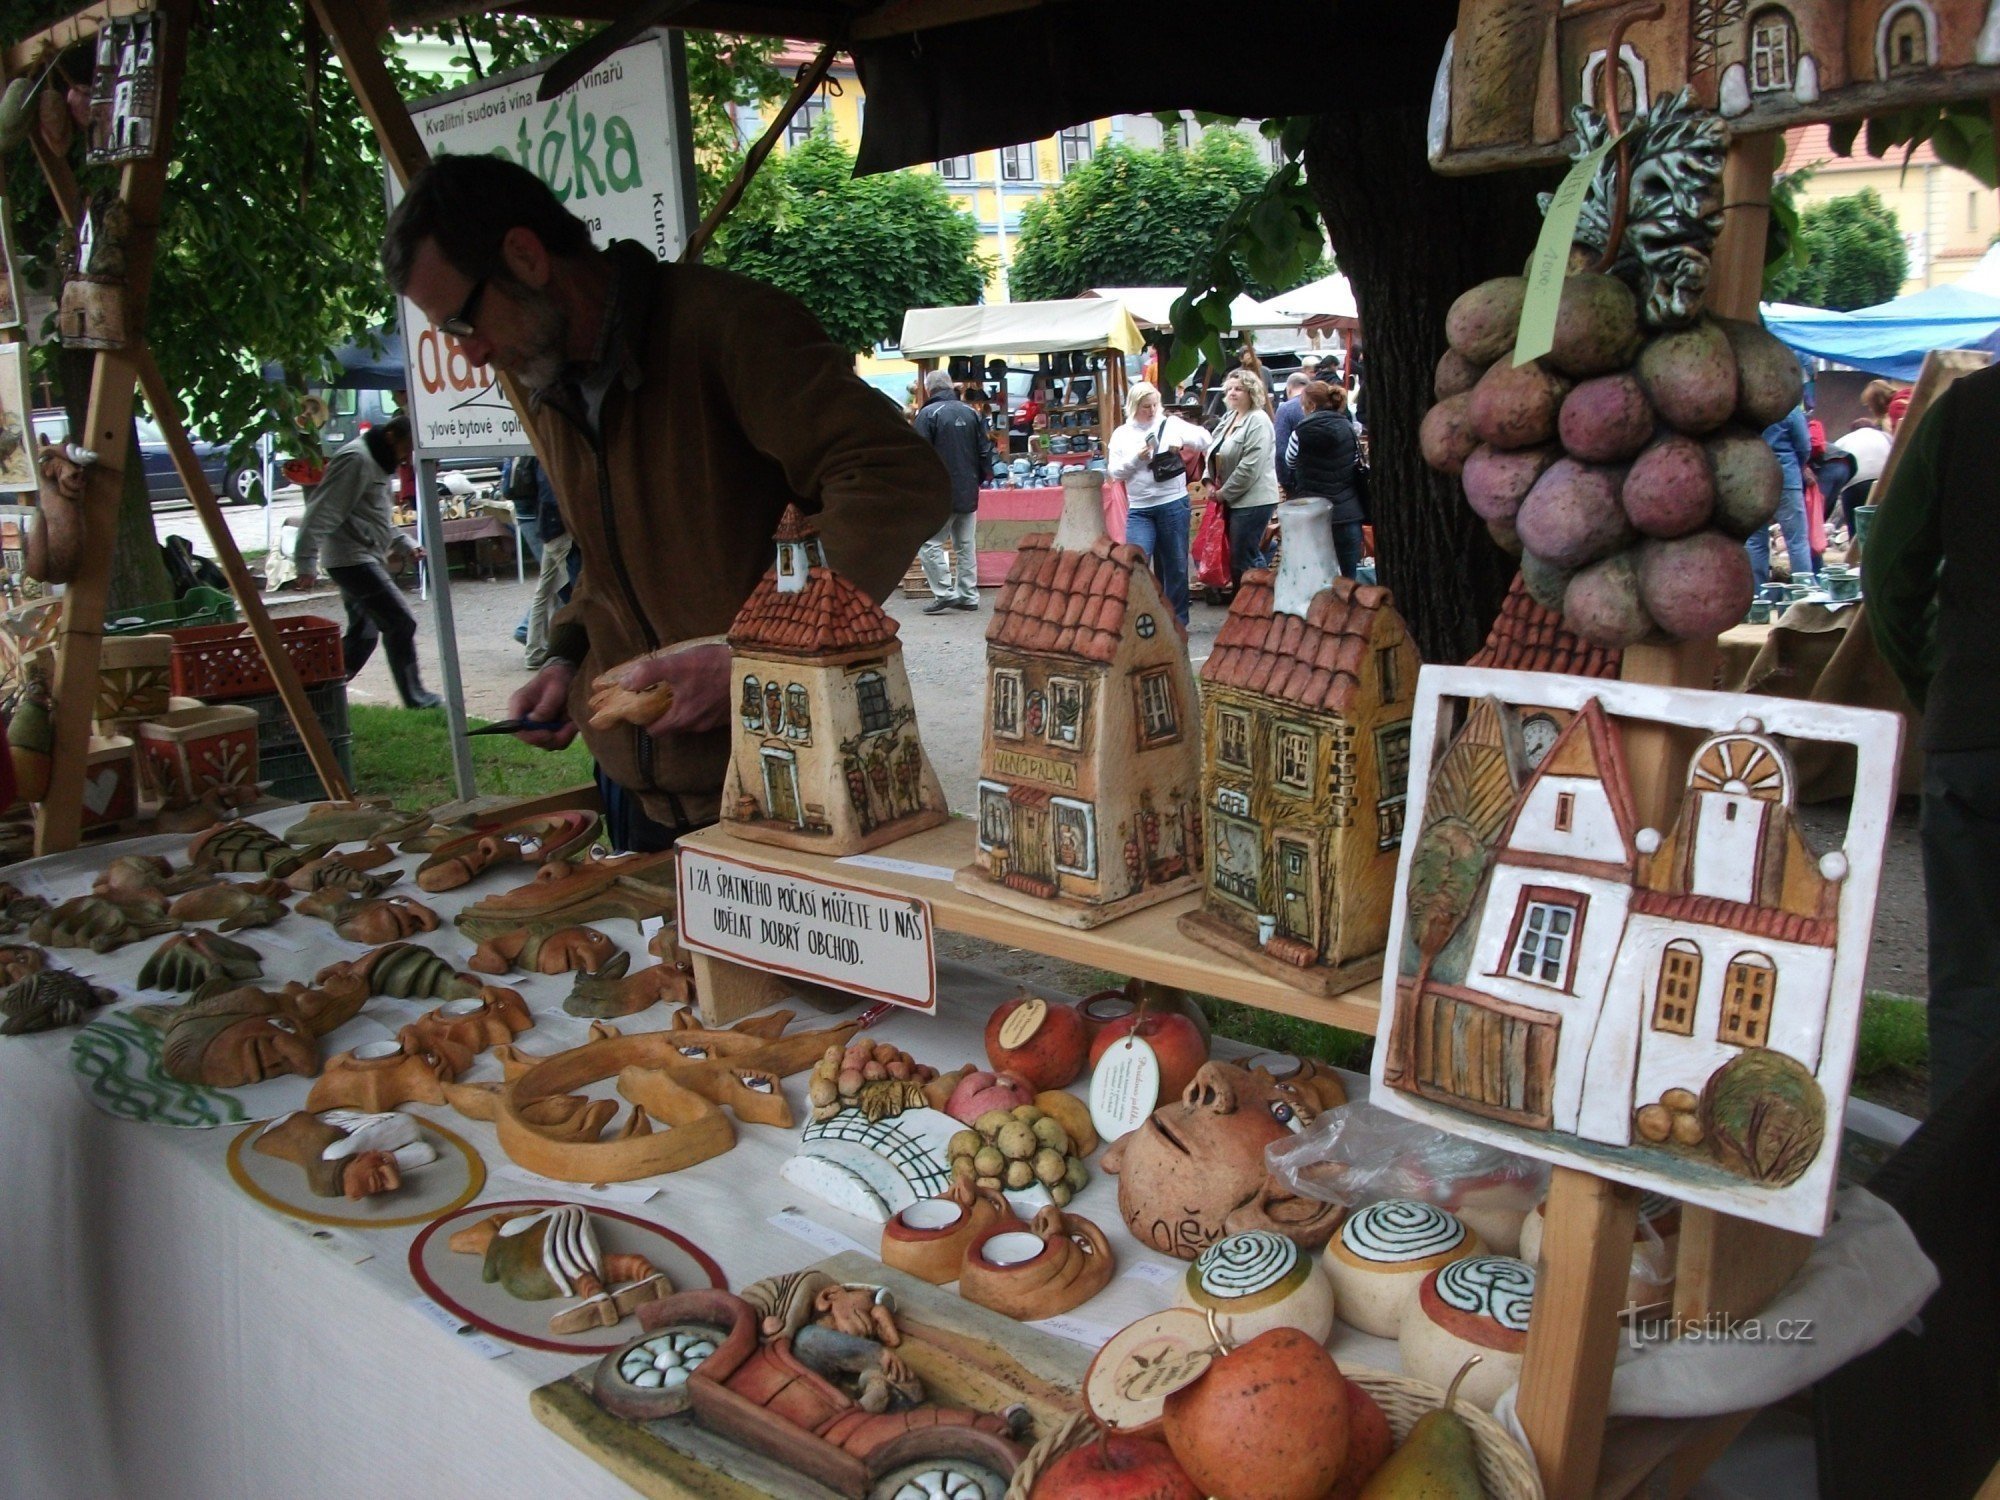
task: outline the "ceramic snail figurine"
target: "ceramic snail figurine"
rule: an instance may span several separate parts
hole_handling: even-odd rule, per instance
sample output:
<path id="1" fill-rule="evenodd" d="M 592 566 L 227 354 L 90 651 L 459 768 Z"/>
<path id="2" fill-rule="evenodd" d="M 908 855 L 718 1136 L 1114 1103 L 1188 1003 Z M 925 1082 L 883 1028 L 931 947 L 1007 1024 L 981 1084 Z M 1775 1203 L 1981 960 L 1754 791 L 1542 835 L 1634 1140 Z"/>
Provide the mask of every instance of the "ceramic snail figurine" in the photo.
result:
<path id="1" fill-rule="evenodd" d="M 884 1226 L 880 1249 L 882 1264 L 938 1286 L 958 1280 L 968 1246 L 995 1227 L 1026 1229 L 1001 1193 L 960 1180 L 939 1197 L 918 1200 L 892 1217 Z"/>
<path id="2" fill-rule="evenodd" d="M 1480 1256 L 1452 1262 L 1424 1278 L 1405 1312 L 1399 1340 L 1403 1371 L 1410 1378 L 1444 1386 L 1474 1354 L 1481 1358 L 1465 1379 L 1460 1393 L 1470 1403 L 1490 1411 L 1502 1395 L 1519 1380 L 1536 1283 L 1535 1269 L 1518 1259 L 1496 1256 Z"/>
<path id="3" fill-rule="evenodd" d="M 1265 1145 L 1300 1131 L 1318 1112 L 1307 1096 L 1261 1072 L 1218 1062 L 1205 1063 L 1179 1099 L 1161 1107 L 1140 1127 L 1111 1145 L 1103 1159 L 1103 1169 L 1119 1176 L 1119 1209 L 1134 1237 L 1158 1250 L 1190 1260 L 1226 1233 L 1260 1228 L 1283 1234 L 1306 1249 L 1318 1249 L 1333 1232 L 1344 1210 L 1338 1205 L 1293 1195 L 1265 1164 Z"/>
<path id="4" fill-rule="evenodd" d="M 114 991 L 91 984 L 84 976 L 62 969 L 46 969 L 19 977 L 0 991 L 0 1035 L 24 1034 L 77 1024 L 91 1011 L 117 998 Z"/>
<path id="5" fill-rule="evenodd" d="M 398 1038 L 405 1052 L 434 1053 L 445 1061 L 454 1078 L 466 1071 L 479 1052 L 512 1042 L 513 1038 L 535 1024 L 520 993 L 511 989 L 488 985 L 478 997 L 449 1000 L 401 1030 Z"/>
<path id="6" fill-rule="evenodd" d="M 339 888 L 324 888 L 302 899 L 296 907 L 298 913 L 327 920 L 341 937 L 354 942 L 385 944 L 438 928 L 439 918 L 431 908 L 411 898 L 393 895 L 362 900 Z"/>
<path id="7" fill-rule="evenodd" d="M 1420 1201 L 1393 1199 L 1367 1205 L 1352 1211 L 1326 1249 L 1322 1260 L 1335 1288 L 1340 1318 L 1361 1331 L 1386 1338 L 1396 1337 L 1415 1291 L 1428 1275 L 1454 1261 L 1485 1254 L 1486 1248 L 1479 1237 L 1448 1211 Z"/>
<path id="8" fill-rule="evenodd" d="M 294 892 L 305 893 L 329 889 L 339 890 L 359 899 L 369 899 L 380 895 L 397 883 L 401 875 L 392 869 L 379 875 L 368 873 L 394 856 L 380 845 L 349 853 L 325 855 L 301 866 L 286 877 L 284 884 Z"/>
<path id="9" fill-rule="evenodd" d="M 255 948 L 220 935 L 198 931 L 171 935 L 153 952 L 139 972 L 138 983 L 141 988 L 191 992 L 218 978 L 239 982 L 262 977 L 262 959 Z"/>
<path id="10" fill-rule="evenodd" d="M 439 845 L 419 867 L 414 878 L 420 889 L 433 893 L 459 888 L 484 872 L 520 862 L 535 865 L 556 864 L 585 847 L 597 831 L 599 821 L 595 813 L 572 811 L 530 816 L 487 827 Z"/>
<path id="11" fill-rule="evenodd" d="M 1039 1211 L 1027 1230 L 998 1223 L 975 1238 L 967 1248 L 959 1279 L 961 1297 L 1021 1321 L 1053 1317 L 1077 1307 L 1103 1289 L 1113 1274 L 1114 1264 L 1108 1240 L 1093 1222 L 1051 1205 Z"/>
<path id="12" fill-rule="evenodd" d="M 432 826 L 429 813 L 401 811 L 381 799 L 360 799 L 346 802 L 332 801 L 315 804 L 284 835 L 285 841 L 295 846 L 334 845 L 353 842 L 393 841 Z"/>
<path id="13" fill-rule="evenodd" d="M 271 1122 L 254 1140 L 251 1148 L 261 1154 L 293 1162 L 303 1173 L 314 1196 L 358 1200 L 400 1189 L 403 1173 L 436 1160 L 438 1151 L 423 1137 L 419 1123 L 411 1116 L 395 1112 L 364 1114 L 346 1110 L 329 1110 L 323 1115 L 301 1110 Z"/>
<path id="14" fill-rule="evenodd" d="M 627 958 L 612 938 L 593 927 L 566 926 L 544 934 L 526 927 L 482 942 L 468 962 L 468 967 L 481 973 L 502 974 L 517 966 L 527 972 L 550 974 L 577 971 L 593 974 L 603 972 L 615 958 Z"/>
<path id="15" fill-rule="evenodd" d="M 114 858 L 94 880 L 92 889 L 95 894 L 114 899 L 134 899 L 156 901 L 210 884 L 212 879 L 208 873 L 190 868 L 176 872 L 165 857 L 126 855 Z"/>
<path id="16" fill-rule="evenodd" d="M 446 1060 L 434 1052 L 407 1052 L 400 1041 L 375 1041 L 328 1058 L 307 1099 L 307 1109 L 317 1111 L 345 1108 L 370 1114 L 394 1110 L 407 1103 L 445 1105 L 444 1081 L 455 1076 Z"/>
<path id="17" fill-rule="evenodd" d="M 482 1280 L 498 1284 L 511 1295 L 522 1300 L 583 1299 L 579 1305 L 557 1313 L 550 1321 L 551 1333 L 566 1334 L 615 1325 L 639 1305 L 665 1297 L 673 1291 L 666 1277 L 640 1255 L 603 1252 L 587 1209 L 563 1203 L 516 1214 L 498 1214 L 452 1233 L 448 1242 L 453 1251 L 483 1256 Z"/>
<path id="18" fill-rule="evenodd" d="M 216 921 L 221 932 L 271 925 L 284 917 L 288 910 L 284 900 L 266 890 L 247 884 L 220 882 L 191 891 L 178 897 L 168 909 L 167 915 L 178 921 L 200 922 Z"/>
<path id="19" fill-rule="evenodd" d="M 394 942 L 375 949 L 361 958 L 325 966 L 315 976 L 315 986 L 341 994 L 357 988 L 364 999 L 377 994 L 398 998 L 462 999 L 479 997 L 485 986 L 473 975 L 455 973 L 448 961 L 429 949 L 412 943 Z"/>
<path id="20" fill-rule="evenodd" d="M 187 852 L 190 864 L 209 871 L 227 873 L 264 873 L 281 880 L 303 865 L 332 851 L 333 846 L 329 843 L 298 850 L 257 825 L 240 820 L 215 825 L 190 841 Z"/>
<path id="21" fill-rule="evenodd" d="M 680 1005 L 692 1005 L 697 998 L 691 965 L 685 962 L 674 963 L 662 962 L 627 975 L 626 966 L 615 959 L 596 974 L 579 971 L 563 1009 L 571 1015 L 593 1018 L 615 1018 L 636 1014 L 663 1000 Z"/>
<path id="22" fill-rule="evenodd" d="M 1243 1343 L 1272 1328 L 1289 1327 L 1305 1333 L 1314 1343 L 1324 1344 L 1334 1329 L 1336 1303 L 1334 1287 L 1317 1257 L 1284 1236 L 1262 1229 L 1226 1235 L 1198 1255 L 1186 1272 L 1177 1291 L 1177 1303 L 1213 1315 L 1226 1339 Z"/>
<path id="23" fill-rule="evenodd" d="M 51 947 L 87 947 L 101 955 L 129 943 L 174 931 L 178 925 L 158 901 L 80 896 L 65 901 L 36 917 L 29 926 L 30 940 Z"/>

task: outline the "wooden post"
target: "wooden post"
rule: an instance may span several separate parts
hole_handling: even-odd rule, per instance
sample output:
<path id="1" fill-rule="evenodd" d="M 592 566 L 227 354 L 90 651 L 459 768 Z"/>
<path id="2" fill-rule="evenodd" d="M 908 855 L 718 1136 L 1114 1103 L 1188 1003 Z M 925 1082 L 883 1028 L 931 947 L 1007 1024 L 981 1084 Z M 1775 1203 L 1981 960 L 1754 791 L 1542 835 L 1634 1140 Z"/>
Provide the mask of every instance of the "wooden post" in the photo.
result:
<path id="1" fill-rule="evenodd" d="M 81 508 L 84 543 L 81 566 L 64 593 L 54 694 L 51 783 L 38 813 L 36 851 L 41 855 L 73 848 L 80 835 L 87 748 L 96 697 L 104 618 L 110 589 L 113 541 L 130 450 L 137 369 L 133 348 L 100 352 L 95 359 L 82 445 L 97 450 L 101 460 L 89 469 Z M 192 0 L 163 0 L 157 74 L 159 82 L 153 156 L 123 168 L 119 191 L 129 210 L 131 230 L 127 245 L 127 328 L 136 337 L 144 328 L 165 180 L 184 62 Z"/>

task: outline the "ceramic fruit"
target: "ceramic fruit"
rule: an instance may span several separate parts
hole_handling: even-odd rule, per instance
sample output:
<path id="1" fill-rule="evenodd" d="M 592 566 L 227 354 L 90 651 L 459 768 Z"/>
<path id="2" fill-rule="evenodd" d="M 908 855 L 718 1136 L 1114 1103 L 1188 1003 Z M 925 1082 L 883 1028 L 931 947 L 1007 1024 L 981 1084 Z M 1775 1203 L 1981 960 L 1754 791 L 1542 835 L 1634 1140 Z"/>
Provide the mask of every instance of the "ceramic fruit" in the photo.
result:
<path id="1" fill-rule="evenodd" d="M 1203 1494 L 1221 1500 L 1318 1500 L 1336 1484 L 1345 1462 L 1349 1439 L 1348 1386 L 1330 1353 L 1298 1329 L 1280 1328 L 1265 1332 L 1218 1357 L 1200 1379 L 1166 1397 L 1163 1430 L 1172 1453 Z"/>
<path id="2" fill-rule="evenodd" d="M 1100 1143 L 1092 1123 L 1088 1106 L 1084 1101 L 1062 1090 L 1048 1090 L 1036 1095 L 1033 1105 L 1060 1123 L 1069 1138 L 1072 1155 L 1086 1158 L 1096 1151 Z"/>
<path id="3" fill-rule="evenodd" d="M 994 1191 L 1027 1192 L 1039 1187 L 1046 1190 L 1057 1207 L 1064 1207 L 1089 1181 L 1088 1171 L 1064 1125 L 1035 1105 L 1025 1103 L 1010 1110 L 995 1110 L 979 1117 L 971 1127 L 955 1132 L 947 1144 L 947 1158 L 954 1182 Z"/>
<path id="4" fill-rule="evenodd" d="M 1154 1050 L 1160 1065 L 1160 1088 L 1158 1097 L 1162 1103 L 1178 1098 L 1208 1059 L 1207 1039 L 1186 1016 L 1175 1012 L 1156 1012 L 1144 1004 L 1130 1015 L 1109 1021 L 1100 1028 L 1090 1048 L 1090 1064 L 1093 1070 L 1114 1043 L 1129 1034 L 1144 1040 Z"/>
<path id="5" fill-rule="evenodd" d="M 1349 1215 L 1326 1249 L 1322 1260 L 1334 1286 L 1341 1320 L 1362 1331 L 1383 1338 L 1396 1338 L 1415 1290 L 1427 1276 L 1445 1264 L 1486 1253 L 1480 1239 L 1448 1211 L 1415 1200 L 1393 1199 L 1363 1206 Z"/>
<path id="6" fill-rule="evenodd" d="M 1451 1263 L 1427 1277 L 1406 1310 L 1399 1339 L 1404 1374 L 1442 1386 L 1453 1381 L 1455 1372 L 1463 1373 L 1463 1400 L 1490 1411 L 1503 1393 L 1517 1382 L 1522 1365 L 1536 1280 L 1534 1269 L 1522 1261 L 1500 1256 L 1483 1256 Z M 1480 1356 L 1480 1363 L 1468 1373 L 1459 1370 L 1473 1354 Z"/>
<path id="7" fill-rule="evenodd" d="M 808 1080 L 808 1094 L 814 1121 L 825 1121 L 847 1109 L 859 1109 L 871 1123 L 903 1113 L 904 1109 L 923 1108 L 930 1102 L 925 1087 L 937 1077 L 936 1070 L 892 1045 L 859 1038 L 842 1047 L 830 1046 L 816 1063 Z"/>
<path id="8" fill-rule="evenodd" d="M 1046 1467 L 1029 1492 L 1031 1500 L 1203 1500 L 1203 1491 L 1189 1478 L 1164 1442 L 1106 1432 L 1064 1455 Z"/>
<path id="9" fill-rule="evenodd" d="M 1335 1320 L 1335 1293 L 1318 1257 L 1283 1236 L 1263 1229 L 1224 1236 L 1196 1257 L 1183 1276 L 1175 1297 L 1178 1303 L 1215 1316 L 1224 1336 L 1241 1343 L 1273 1327 L 1294 1327 L 1323 1344 L 1332 1333 Z"/>
<path id="10" fill-rule="evenodd" d="M 1090 1043 L 1082 1016 L 1074 1007 L 1025 994 L 996 1007 L 984 1030 L 986 1055 L 994 1070 L 1021 1078 L 1037 1092 L 1065 1088 L 1082 1074 L 1090 1052 Z"/>
<path id="11" fill-rule="evenodd" d="M 995 1111 L 1007 1111 L 1024 1104 L 1032 1104 L 1036 1090 L 1020 1079 L 1005 1073 L 975 1071 L 965 1075 L 953 1090 L 944 1111 L 968 1125 Z"/>
<path id="12" fill-rule="evenodd" d="M 1383 1409 L 1364 1388 L 1351 1379 L 1347 1382 L 1349 1406 L 1349 1442 L 1341 1478 L 1327 1500 L 1354 1500 L 1395 1449 L 1393 1432 Z"/>
<path id="13" fill-rule="evenodd" d="M 1451 1379 L 1441 1408 L 1425 1414 L 1359 1493 L 1361 1500 L 1484 1500 L 1485 1492 L 1479 1476 L 1476 1443 L 1469 1427 L 1453 1408 L 1462 1381 L 1478 1364 L 1468 1360 Z"/>
<path id="14" fill-rule="evenodd" d="M 943 1196 L 920 1200 L 895 1215 L 885 1224 L 879 1253 L 883 1264 L 940 1286 L 958 1279 L 967 1246 L 995 1226 L 1025 1229 L 1001 1193 L 959 1181 Z"/>

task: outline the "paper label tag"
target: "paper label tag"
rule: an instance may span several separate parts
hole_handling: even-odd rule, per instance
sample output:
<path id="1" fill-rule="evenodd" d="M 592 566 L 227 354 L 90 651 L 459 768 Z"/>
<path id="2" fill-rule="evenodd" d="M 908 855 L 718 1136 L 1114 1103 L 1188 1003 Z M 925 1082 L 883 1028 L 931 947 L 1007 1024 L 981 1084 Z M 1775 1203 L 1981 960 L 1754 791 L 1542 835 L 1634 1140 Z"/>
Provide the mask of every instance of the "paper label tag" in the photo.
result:
<path id="1" fill-rule="evenodd" d="M 853 1251 L 879 1259 L 879 1247 L 871 1247 L 809 1218 L 796 1209 L 788 1207 L 770 1216 L 768 1222 L 783 1232 L 829 1254 Z"/>
<path id="2" fill-rule="evenodd" d="M 1585 197 L 1606 155 L 1623 139 L 1622 135 L 1609 138 L 1575 162 L 1552 197 L 1527 273 L 1527 288 L 1522 308 L 1512 363 L 1520 367 L 1552 350 L 1559 303 L 1577 223 Z"/>
<path id="3" fill-rule="evenodd" d="M 1031 1322 L 1029 1326 L 1093 1348 L 1101 1348 L 1118 1330 L 1069 1315 L 1060 1316 Z"/>
<path id="4" fill-rule="evenodd" d="M 421 1296 L 411 1299 L 408 1305 L 420 1316 L 442 1330 L 455 1336 L 485 1359 L 505 1358 L 513 1352 L 511 1347 L 476 1330 L 430 1298 Z"/>
<path id="5" fill-rule="evenodd" d="M 1048 1011 L 1047 1002 L 1040 997 L 1029 997 L 1023 1001 L 1010 1013 L 999 1031 L 998 1040 L 1001 1047 L 1008 1050 L 1015 1050 L 1025 1045 L 1038 1031 L 1045 1022 Z"/>
<path id="6" fill-rule="evenodd" d="M 1203 1377 L 1215 1357 L 1215 1345 L 1203 1315 L 1179 1306 L 1143 1317 L 1116 1333 L 1090 1365 L 1081 1393 L 1091 1414 L 1111 1429 L 1131 1431 L 1160 1420 L 1166 1397 Z"/>
<path id="7" fill-rule="evenodd" d="M 1108 1048 L 1092 1073 L 1089 1090 L 1089 1104 L 1093 1125 L 1101 1140 L 1109 1144 L 1142 1125 L 1158 1105 L 1161 1071 L 1156 1053 L 1144 1039 L 1129 1034 Z"/>
<path id="8" fill-rule="evenodd" d="M 1129 1265 L 1122 1271 L 1121 1276 L 1159 1286 L 1172 1286 L 1181 1280 L 1187 1271 L 1185 1266 L 1169 1267 L 1150 1260 Z"/>
<path id="9" fill-rule="evenodd" d="M 952 882 L 955 872 L 948 867 L 867 854 L 842 856 L 837 863 L 948 883 Z"/>

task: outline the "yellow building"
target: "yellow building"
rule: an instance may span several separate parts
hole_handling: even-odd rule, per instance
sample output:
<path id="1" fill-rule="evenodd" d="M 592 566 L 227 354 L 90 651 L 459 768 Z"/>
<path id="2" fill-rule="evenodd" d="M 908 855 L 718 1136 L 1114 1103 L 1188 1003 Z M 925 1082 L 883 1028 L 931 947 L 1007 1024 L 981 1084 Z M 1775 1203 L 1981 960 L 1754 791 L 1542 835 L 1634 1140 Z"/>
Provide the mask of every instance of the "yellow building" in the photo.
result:
<path id="1" fill-rule="evenodd" d="M 1880 159 L 1867 156 L 1858 141 L 1855 156 L 1841 157 L 1832 150 L 1826 125 L 1812 125 L 1787 132 L 1781 172 L 1793 172 L 1810 166 L 1815 170 L 1796 196 L 1800 209 L 1873 188 L 1886 206 L 1894 212 L 1910 254 L 1903 294 L 1962 279 L 1986 252 L 2000 230 L 2000 197 L 1967 173 L 1940 162 L 1928 144 L 1919 148 L 1905 167 L 1900 149 Z"/>

